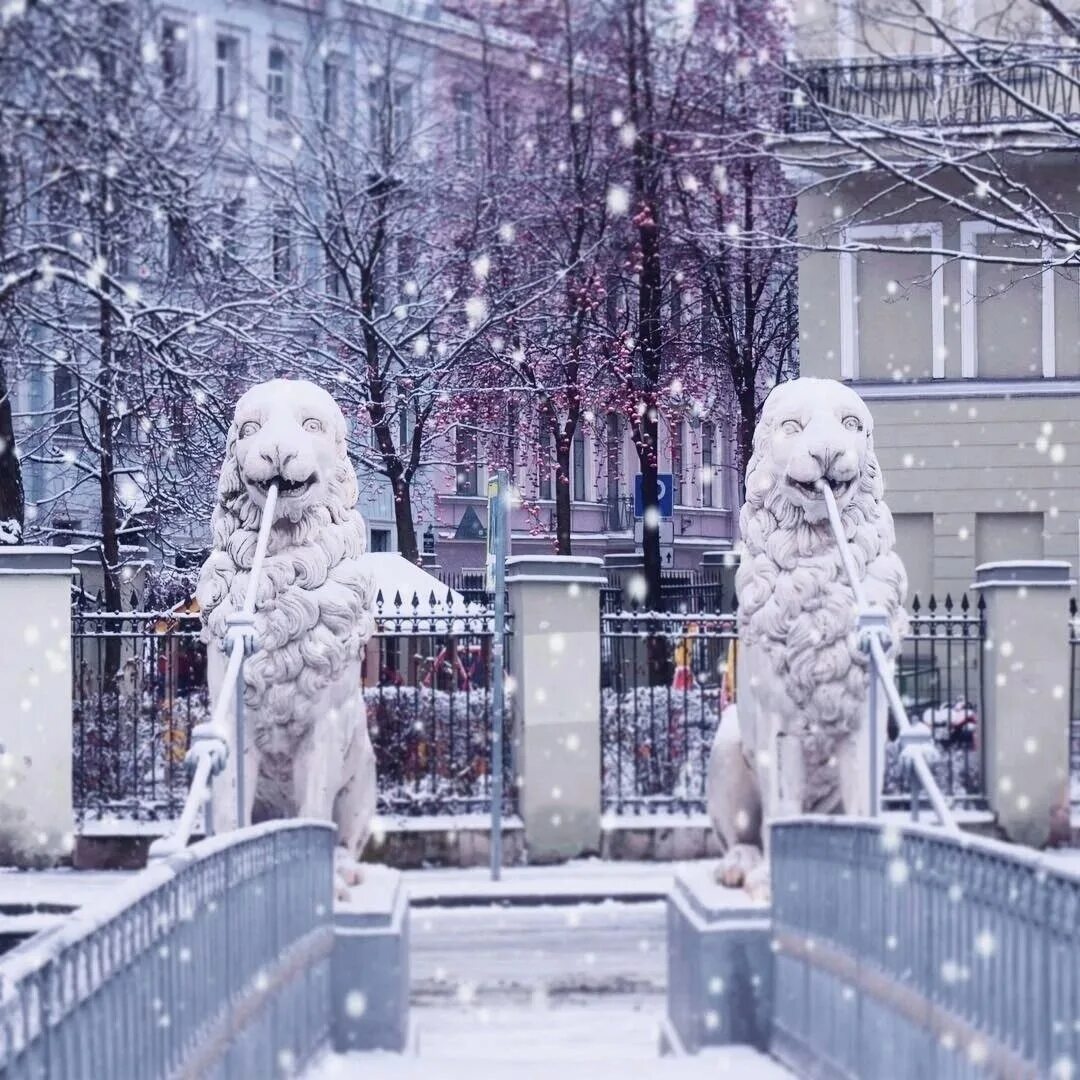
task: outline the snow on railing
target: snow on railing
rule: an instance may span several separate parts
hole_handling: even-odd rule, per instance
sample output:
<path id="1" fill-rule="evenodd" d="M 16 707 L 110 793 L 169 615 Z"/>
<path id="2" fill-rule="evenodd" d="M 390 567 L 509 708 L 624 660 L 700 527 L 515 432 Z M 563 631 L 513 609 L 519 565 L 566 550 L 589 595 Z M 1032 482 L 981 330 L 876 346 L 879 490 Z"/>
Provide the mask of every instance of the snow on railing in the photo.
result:
<path id="1" fill-rule="evenodd" d="M 236 754 L 236 779 L 237 821 L 242 827 L 245 807 L 244 776 L 244 659 L 255 651 L 254 615 L 256 598 L 273 522 L 278 494 L 278 484 L 271 484 L 266 494 L 256 546 L 241 612 L 229 617 L 226 644 L 229 657 L 218 700 L 214 704 L 211 720 L 193 728 L 187 762 L 194 770 L 182 814 L 173 833 L 155 841 L 150 850 L 150 859 L 164 858 L 186 848 L 198 817 L 211 800 L 211 780 L 223 770 L 230 752 Z M 232 741 L 227 721 L 231 710 L 233 719 Z"/>
<path id="2" fill-rule="evenodd" d="M 868 699 L 868 717 L 870 741 L 871 797 L 871 816 L 880 816 L 881 794 L 877 765 L 878 757 L 878 741 L 884 734 L 877 727 L 877 689 L 879 682 L 900 730 L 900 741 L 918 784 L 913 786 L 911 801 L 913 817 L 917 817 L 921 786 L 928 796 L 941 825 L 949 832 L 959 833 L 959 829 L 926 759 L 926 754 L 934 750 L 928 733 L 924 736 L 911 722 L 894 681 L 890 675 L 882 640 L 887 631 L 886 615 L 883 610 L 870 605 L 854 566 L 833 492 L 825 480 L 821 479 L 816 483 L 825 500 L 830 527 L 839 550 L 844 570 L 855 596 L 862 645 L 869 655 L 871 674 Z"/>

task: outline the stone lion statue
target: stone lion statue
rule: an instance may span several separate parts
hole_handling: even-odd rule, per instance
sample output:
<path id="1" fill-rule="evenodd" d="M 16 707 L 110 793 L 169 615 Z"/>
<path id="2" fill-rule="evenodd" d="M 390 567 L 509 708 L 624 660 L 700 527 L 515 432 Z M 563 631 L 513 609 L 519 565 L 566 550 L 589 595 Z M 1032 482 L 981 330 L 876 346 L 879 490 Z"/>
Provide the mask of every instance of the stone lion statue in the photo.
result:
<path id="1" fill-rule="evenodd" d="M 740 519 L 743 548 L 735 582 L 739 601 L 739 638 L 735 706 L 725 710 L 712 746 L 706 783 L 709 815 L 726 851 L 716 874 L 720 882 L 764 897 L 768 892 L 768 868 L 763 856 L 769 818 L 807 812 L 863 814 L 869 808 L 870 756 L 867 715 L 869 661 L 857 643 L 855 598 L 846 577 L 818 481 L 828 483 L 835 497 L 852 557 L 869 603 L 885 610 L 889 621 L 890 658 L 906 627 L 906 573 L 894 549 L 893 519 L 883 500 L 884 484 L 873 446 L 873 421 L 865 404 L 850 387 L 830 379 L 802 378 L 778 385 L 766 400 L 755 436 Z M 876 771 L 880 779 L 886 735 L 885 703 L 882 694 Z"/>
<path id="2" fill-rule="evenodd" d="M 298 816 L 335 821 L 341 846 L 351 859 L 359 855 L 369 835 L 375 807 L 376 774 L 361 688 L 361 653 L 374 629 L 374 586 L 359 557 L 365 552 L 365 524 L 356 508 L 358 481 L 346 450 L 346 422 L 330 394 L 308 381 L 275 380 L 254 387 L 239 399 L 229 432 L 212 520 L 213 550 L 201 571 L 196 594 L 202 613 L 205 640 L 223 646 L 229 616 L 241 610 L 268 489 L 276 481 L 280 492 L 256 604 L 255 621 L 258 651 L 245 661 L 245 820 Z M 234 753 L 214 789 L 215 830 L 236 826 L 236 762 Z M 228 660 L 222 648 L 210 647 L 208 669 L 211 697 L 216 700 Z"/>

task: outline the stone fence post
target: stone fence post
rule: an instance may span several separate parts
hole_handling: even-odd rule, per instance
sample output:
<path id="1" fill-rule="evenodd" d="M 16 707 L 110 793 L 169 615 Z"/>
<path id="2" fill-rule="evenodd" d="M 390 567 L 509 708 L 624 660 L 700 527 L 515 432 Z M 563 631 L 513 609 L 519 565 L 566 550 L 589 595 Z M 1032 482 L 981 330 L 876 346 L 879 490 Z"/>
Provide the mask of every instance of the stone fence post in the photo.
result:
<path id="1" fill-rule="evenodd" d="M 0 865 L 33 867 L 52 864 L 71 852 L 73 842 L 71 612 L 72 555 L 68 548 L 0 547 L 0 789 Z"/>
<path id="2" fill-rule="evenodd" d="M 985 596 L 986 642 L 982 658 L 984 696 L 979 734 L 982 743 L 987 799 L 1008 839 L 1041 848 L 1062 826 L 1067 832 L 1069 803 L 1069 708 L 1070 650 L 1068 630 L 1068 602 L 1071 590 L 1070 563 L 1062 561 L 1012 561 L 983 564 L 977 568 L 974 588 Z"/>
<path id="3" fill-rule="evenodd" d="M 600 588 L 606 580 L 600 558 L 549 556 L 521 556 L 508 559 L 507 580 L 513 623 L 510 672 L 514 680 L 514 736 L 520 782 L 519 803 L 530 861 L 558 860 L 600 851 L 601 784 L 600 709 Z"/>

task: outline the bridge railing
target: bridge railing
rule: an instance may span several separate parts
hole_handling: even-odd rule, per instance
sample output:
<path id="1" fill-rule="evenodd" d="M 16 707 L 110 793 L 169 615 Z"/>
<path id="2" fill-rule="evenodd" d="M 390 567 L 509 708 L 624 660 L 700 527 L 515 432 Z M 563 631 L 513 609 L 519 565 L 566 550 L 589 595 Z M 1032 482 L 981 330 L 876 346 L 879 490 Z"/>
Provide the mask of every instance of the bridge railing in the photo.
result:
<path id="1" fill-rule="evenodd" d="M 329 1038 L 334 829 L 326 823 L 293 820 L 270 822 L 205 840 L 149 867 L 101 902 L 87 904 L 55 930 L 28 940 L 0 960 L 0 1075 L 15 1080 L 95 1080 L 99 1078 L 242 1077 L 293 1075 Z"/>
<path id="2" fill-rule="evenodd" d="M 771 850 L 774 891 L 775 1008 L 772 1050 L 800 1075 L 921 1077 L 928 1076 L 1071 1076 L 1080 1055 L 1080 977 L 1080 876 L 1034 851 L 974 836 L 954 837 L 937 828 L 838 817 L 812 817 L 775 822 Z"/>

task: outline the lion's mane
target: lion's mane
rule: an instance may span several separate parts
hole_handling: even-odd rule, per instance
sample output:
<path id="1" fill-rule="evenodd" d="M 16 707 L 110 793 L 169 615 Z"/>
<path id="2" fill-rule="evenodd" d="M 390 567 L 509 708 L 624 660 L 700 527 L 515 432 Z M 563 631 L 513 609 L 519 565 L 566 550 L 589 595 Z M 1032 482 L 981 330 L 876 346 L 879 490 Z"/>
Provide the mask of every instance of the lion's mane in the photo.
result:
<path id="1" fill-rule="evenodd" d="M 830 810 L 837 797 L 832 755 L 838 742 L 865 722 L 868 676 L 867 659 L 858 647 L 854 630 L 855 600 L 827 520 L 808 522 L 802 509 L 785 499 L 770 451 L 776 423 L 768 419 L 767 411 L 756 429 L 740 523 L 744 548 L 736 579 L 739 608 L 740 637 L 746 646 L 763 651 L 776 686 L 758 686 L 766 704 L 780 702 L 795 714 L 782 717 L 783 731 L 799 735 L 804 744 L 809 810 Z M 908 623 L 903 606 L 907 583 L 903 564 L 894 550 L 895 536 L 892 516 L 885 502 L 881 470 L 871 443 L 852 499 L 841 510 L 842 522 L 857 573 L 861 576 L 868 599 L 888 612 L 892 642 L 899 643 Z"/>
<path id="2" fill-rule="evenodd" d="M 333 475 L 326 480 L 327 501 L 307 509 L 298 521 L 280 520 L 271 532 L 254 616 L 260 649 L 245 664 L 245 704 L 256 711 L 254 734 L 258 749 L 269 755 L 288 754 L 327 708 L 339 706 L 359 685 L 328 691 L 351 662 L 357 664 L 362 648 L 373 632 L 373 583 L 357 558 L 366 551 L 364 521 L 355 507 L 358 489 L 355 472 L 347 454 L 344 436 L 339 436 Z M 242 608 L 261 521 L 261 508 L 251 500 L 242 479 L 235 452 L 237 432 L 235 423 L 230 427 L 212 522 L 213 551 L 202 568 L 196 594 L 202 613 L 205 639 L 218 643 L 225 637 L 227 617 Z"/>

